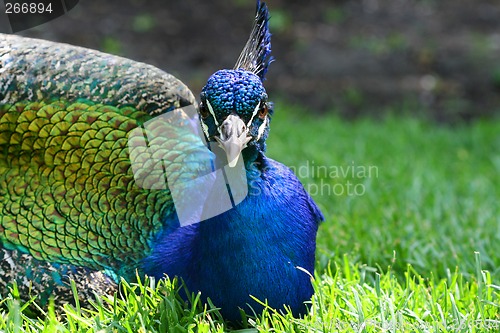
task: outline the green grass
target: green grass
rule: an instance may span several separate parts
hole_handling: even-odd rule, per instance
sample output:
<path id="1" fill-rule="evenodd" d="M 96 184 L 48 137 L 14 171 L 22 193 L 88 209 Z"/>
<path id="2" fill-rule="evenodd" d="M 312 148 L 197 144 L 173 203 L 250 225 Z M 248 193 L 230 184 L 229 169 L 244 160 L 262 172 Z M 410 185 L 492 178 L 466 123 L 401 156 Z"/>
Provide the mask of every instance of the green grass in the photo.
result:
<path id="1" fill-rule="evenodd" d="M 333 116 L 315 116 L 303 109 L 278 108 L 272 126 L 268 155 L 294 168 L 325 214 L 326 220 L 320 227 L 318 238 L 317 267 L 314 283 L 316 290 L 310 314 L 300 319 L 269 309 L 255 317 L 248 317 L 246 331 L 275 332 L 498 332 L 500 327 L 500 256 L 497 251 L 500 240 L 500 120 L 477 121 L 471 124 L 452 127 L 442 126 L 406 116 L 389 116 L 379 121 L 364 119 L 349 122 Z M 25 305 L 11 299 L 4 300 L 5 308 L 0 314 L 0 332 L 220 332 L 228 330 L 215 307 L 199 303 L 198 295 L 193 295 L 191 304 L 184 304 L 177 295 L 178 285 L 175 281 L 162 281 L 155 288 L 150 280 L 138 285 L 123 284 L 123 294 L 118 297 L 100 297 L 90 309 L 67 306 L 62 309 L 50 309 L 45 315 L 35 319 L 27 317 L 22 310 Z"/>
<path id="2" fill-rule="evenodd" d="M 326 220 L 319 232 L 319 257 L 323 265 L 331 258 L 339 257 L 346 253 L 355 260 L 371 266 L 392 267 L 400 277 L 409 263 L 422 274 L 432 274 L 444 278 L 457 268 L 468 277 L 475 272 L 474 251 L 479 251 L 484 268 L 490 270 L 496 283 L 500 283 L 500 256 L 497 252 L 500 236 L 500 121 L 479 121 L 473 124 L 453 127 L 441 126 L 412 118 L 389 117 L 379 122 L 366 119 L 348 122 L 332 117 L 313 118 L 300 115 L 300 110 L 294 110 L 286 116 L 278 114 L 269 145 L 269 154 L 295 169 L 326 215 Z M 354 176 L 350 171 L 345 177 L 334 172 L 349 167 L 356 169 Z M 357 172 L 371 168 L 372 172 Z M 349 183 L 352 191 L 349 196 Z"/>

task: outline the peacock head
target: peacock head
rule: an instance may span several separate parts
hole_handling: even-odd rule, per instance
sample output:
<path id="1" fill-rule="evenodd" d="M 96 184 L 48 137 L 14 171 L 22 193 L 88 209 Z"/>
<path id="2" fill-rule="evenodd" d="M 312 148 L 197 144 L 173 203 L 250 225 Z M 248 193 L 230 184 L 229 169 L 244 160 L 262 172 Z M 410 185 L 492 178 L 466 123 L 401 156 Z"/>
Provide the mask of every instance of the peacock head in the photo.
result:
<path id="1" fill-rule="evenodd" d="M 273 59 L 271 55 L 271 35 L 269 31 L 269 15 L 267 5 L 257 0 L 255 21 L 249 38 L 233 70 L 221 70 L 213 74 L 208 80 L 201 93 L 199 111 L 202 127 L 208 140 L 217 142 L 226 153 L 229 166 L 235 166 L 241 153 L 245 149 L 255 149 L 259 152 L 265 152 L 265 141 L 268 135 L 270 119 L 272 112 L 272 104 L 268 102 L 268 96 L 263 86 L 263 82 L 269 65 Z"/>
<path id="2" fill-rule="evenodd" d="M 242 69 L 234 70 L 220 70 L 211 76 L 202 91 L 199 112 L 203 129 L 208 140 L 218 142 L 219 146 L 226 152 L 229 166 L 235 166 L 242 150 L 248 147 L 254 147 L 261 152 L 265 151 L 265 141 L 268 135 L 270 119 L 272 112 L 272 105 L 268 100 L 268 96 L 264 88 L 260 77 L 252 72 Z"/>

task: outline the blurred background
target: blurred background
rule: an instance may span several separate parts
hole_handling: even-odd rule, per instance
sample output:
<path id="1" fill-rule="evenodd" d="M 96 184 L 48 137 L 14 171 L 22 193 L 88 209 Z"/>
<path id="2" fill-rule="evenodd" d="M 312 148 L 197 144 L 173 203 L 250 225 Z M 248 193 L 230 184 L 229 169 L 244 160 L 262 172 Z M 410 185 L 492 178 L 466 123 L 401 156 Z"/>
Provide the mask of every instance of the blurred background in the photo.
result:
<path id="1" fill-rule="evenodd" d="M 370 114 L 376 117 L 387 112 L 418 114 L 440 122 L 453 123 L 500 114 L 500 2 L 496 0 L 369 0 L 358 1 L 340 0 L 301 1 L 269 0 L 273 38 L 273 54 L 276 60 L 272 65 L 266 83 L 270 96 L 303 106 L 311 112 L 335 112 L 349 118 Z M 152 64 L 179 77 L 197 94 L 210 74 L 219 69 L 232 67 L 247 38 L 251 28 L 255 4 L 253 0 L 214 1 L 186 0 L 181 2 L 153 0 L 110 0 L 106 1 L 82 1 L 67 14 L 43 25 L 18 33 L 21 35 L 59 41 L 96 49 Z M 9 32 L 8 22 L 2 17 L 0 31 Z"/>

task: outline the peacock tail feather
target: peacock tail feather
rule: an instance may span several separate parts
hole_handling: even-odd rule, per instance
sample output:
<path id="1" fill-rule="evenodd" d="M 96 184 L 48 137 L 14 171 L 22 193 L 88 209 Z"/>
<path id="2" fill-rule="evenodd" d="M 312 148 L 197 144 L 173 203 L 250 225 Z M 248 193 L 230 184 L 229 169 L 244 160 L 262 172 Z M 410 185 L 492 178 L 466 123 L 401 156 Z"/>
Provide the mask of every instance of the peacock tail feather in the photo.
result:
<path id="1" fill-rule="evenodd" d="M 141 259 L 150 249 L 150 241 L 163 227 L 162 217 L 172 214 L 174 207 L 168 190 L 152 190 L 137 186 L 132 173 L 128 147 L 128 136 L 130 132 L 160 114 L 194 103 L 194 97 L 188 88 L 174 77 L 151 66 L 95 51 L 52 42 L 6 35 L 0 35 L 0 174 L 0 242 L 4 250 L 17 250 L 41 262 L 53 262 L 115 272 L 117 276 L 134 277 Z M 175 144 L 186 143 L 186 134 L 173 124 L 163 124 L 162 130 L 167 133 L 168 147 L 175 154 Z M 199 144 L 199 138 L 193 137 L 191 141 Z M 22 254 L 11 253 L 16 258 Z M 183 136 L 179 142 L 175 136 Z"/>
<path id="2" fill-rule="evenodd" d="M 178 79 L 152 66 L 92 50 L 53 42 L 0 34 L 0 289 L 0 297 L 15 283 L 28 295 L 37 294 L 42 302 L 52 295 L 62 302 L 74 298 L 68 290 L 68 279 L 75 279 L 85 298 L 94 293 L 113 292 L 120 277 L 130 280 L 145 274 L 160 279 L 167 275 L 180 277 L 191 291 L 199 291 L 221 308 L 226 319 L 239 320 L 241 309 L 257 311 L 263 307 L 253 300 L 252 295 L 276 308 L 289 307 L 295 315 L 303 313 L 313 292 L 311 282 L 314 266 L 317 227 L 324 216 L 290 169 L 264 155 L 273 109 L 262 83 L 272 59 L 267 5 L 258 1 L 253 31 L 234 68 L 217 71 L 208 79 L 197 104 L 191 91 Z"/>

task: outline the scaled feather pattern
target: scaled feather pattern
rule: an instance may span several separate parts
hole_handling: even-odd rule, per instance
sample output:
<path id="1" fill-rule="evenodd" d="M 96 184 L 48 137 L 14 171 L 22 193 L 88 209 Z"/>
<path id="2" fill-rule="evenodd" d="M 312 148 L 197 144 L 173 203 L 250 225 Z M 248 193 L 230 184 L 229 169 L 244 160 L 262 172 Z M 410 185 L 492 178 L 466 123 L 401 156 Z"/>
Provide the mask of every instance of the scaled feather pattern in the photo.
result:
<path id="1" fill-rule="evenodd" d="M 181 278 L 191 292 L 199 291 L 221 309 L 221 313 L 229 320 L 240 320 L 240 308 L 250 313 L 262 308 L 252 297 L 265 301 L 274 308 L 290 307 L 294 314 L 303 314 L 313 292 L 311 281 L 314 269 L 317 227 L 323 215 L 290 169 L 265 156 L 265 144 L 273 111 L 262 82 L 272 59 L 267 6 L 258 0 L 256 18 L 251 35 L 234 69 L 222 70 L 211 76 L 202 91 L 199 105 L 190 90 L 178 79 L 152 66 L 96 51 L 69 45 L 8 35 L 0 35 L 0 278 L 1 296 L 15 281 L 27 298 L 35 294 L 43 304 L 51 294 L 62 301 L 72 299 L 68 286 L 69 278 L 77 280 L 79 289 L 85 289 L 84 296 L 114 291 L 120 276 L 132 282 L 138 275 L 149 275 L 159 279 L 168 276 Z M 171 184 L 175 182 L 183 184 L 180 192 L 185 202 L 203 202 L 201 210 L 221 211 L 184 226 Z M 205 188 L 191 188 L 200 175 L 213 175 L 216 169 L 225 170 L 224 179 L 234 176 L 245 185 L 237 190 L 230 181 L 218 187 L 214 185 L 217 177 L 203 183 Z M 147 138 L 156 133 L 158 140 L 149 140 L 142 150 L 133 150 L 130 145 L 133 131 L 141 128 Z M 184 108 L 197 106 L 196 117 L 177 117 L 176 121 L 162 120 L 164 115 L 174 115 Z M 235 148 L 242 172 L 226 165 Z M 133 155 L 147 156 L 143 169 L 134 168 Z M 232 195 L 231 207 L 222 210 L 223 196 Z M 163 163 L 159 153 L 169 158 L 170 164 Z M 165 171 L 172 177 L 166 183 L 162 178 Z M 214 153 L 223 148 L 228 157 Z M 151 150 L 156 141 L 161 149 Z M 240 193 L 242 200 L 234 200 Z"/>

